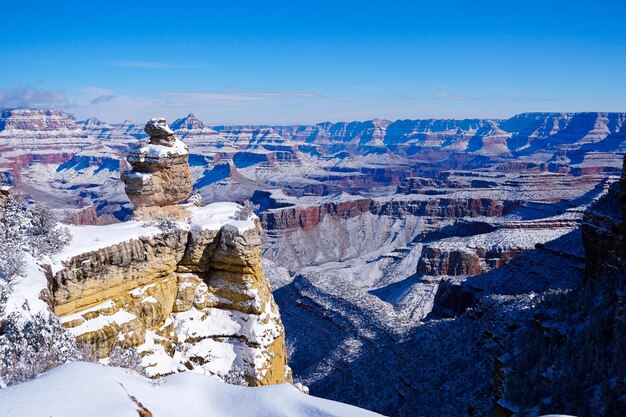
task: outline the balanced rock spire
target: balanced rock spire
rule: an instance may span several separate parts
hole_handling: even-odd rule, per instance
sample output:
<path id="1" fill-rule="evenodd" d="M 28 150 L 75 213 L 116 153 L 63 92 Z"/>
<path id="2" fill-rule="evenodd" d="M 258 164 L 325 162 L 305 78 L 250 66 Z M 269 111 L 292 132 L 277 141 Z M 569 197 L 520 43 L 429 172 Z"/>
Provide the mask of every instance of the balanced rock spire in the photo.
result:
<path id="1" fill-rule="evenodd" d="M 125 191 L 134 207 L 134 218 L 147 219 L 159 217 L 185 217 L 185 210 L 177 204 L 186 199 L 192 193 L 192 182 L 188 159 L 188 151 L 186 145 L 174 136 L 174 133 L 167 124 L 165 118 L 153 118 L 146 125 L 144 130 L 149 136 L 149 144 L 141 143 L 129 152 L 127 159 L 133 169 L 122 174 L 122 179 L 125 184 Z"/>

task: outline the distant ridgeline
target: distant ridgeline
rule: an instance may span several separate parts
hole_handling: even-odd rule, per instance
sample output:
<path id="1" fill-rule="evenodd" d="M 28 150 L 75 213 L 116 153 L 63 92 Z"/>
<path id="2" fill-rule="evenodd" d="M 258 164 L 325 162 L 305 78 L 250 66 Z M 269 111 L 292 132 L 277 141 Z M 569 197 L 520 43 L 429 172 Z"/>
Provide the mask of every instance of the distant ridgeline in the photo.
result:
<path id="1" fill-rule="evenodd" d="M 522 157 L 549 151 L 553 156 L 544 161 L 554 166 L 580 164 L 586 152 L 618 152 L 624 150 L 626 113 L 591 113 L 523 113 L 508 119 L 435 119 L 390 121 L 381 119 L 336 123 L 326 122 L 313 125 L 261 126 L 248 125 L 236 126 L 207 126 L 192 114 L 172 122 L 172 129 L 182 139 L 203 139 L 204 143 L 233 144 L 240 148 L 271 147 L 292 144 L 302 144 L 304 153 L 313 150 L 308 145 L 318 146 L 330 153 L 345 149 L 370 153 L 375 149 L 385 149 L 402 156 L 417 157 L 420 152 L 437 150 L 449 153 L 461 153 L 487 157 Z M 145 137 L 143 126 L 129 121 L 112 125 L 93 118 L 77 122 L 73 116 L 57 110 L 8 109 L 0 112 L 0 138 L 91 138 L 128 139 Z M 430 155 L 425 160 L 437 160 L 437 155 Z"/>

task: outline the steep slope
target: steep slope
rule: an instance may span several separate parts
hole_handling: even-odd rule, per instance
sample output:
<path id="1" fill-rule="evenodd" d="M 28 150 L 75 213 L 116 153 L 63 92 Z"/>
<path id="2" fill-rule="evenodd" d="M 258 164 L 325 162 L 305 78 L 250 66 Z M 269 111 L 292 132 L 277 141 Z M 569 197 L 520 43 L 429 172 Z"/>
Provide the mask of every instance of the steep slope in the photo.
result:
<path id="1" fill-rule="evenodd" d="M 582 232 L 585 254 L 585 280 L 573 292 L 561 295 L 539 306 L 532 318 L 532 325 L 527 325 L 512 345 L 518 348 L 498 358 L 496 372 L 496 396 L 500 415 L 531 415 L 539 411 L 559 410 L 582 416 L 621 416 L 626 405 L 626 311 L 623 306 L 626 290 L 626 180 L 626 157 L 621 181 L 614 184 L 607 194 L 586 212 Z"/>
<path id="2" fill-rule="evenodd" d="M 287 197 L 278 193 L 257 193 L 256 201 L 262 204 L 261 218 L 270 231 L 265 255 L 294 271 L 291 282 L 283 278 L 275 293 L 289 337 L 288 342 L 295 378 L 310 386 L 312 393 L 354 404 L 394 416 L 488 415 L 492 412 L 493 358 L 510 348 L 505 340 L 531 318 L 537 301 L 570 290 L 583 281 L 583 258 L 580 227 L 585 207 L 606 192 L 606 185 L 588 177 L 574 177 L 562 174 L 510 174 L 455 171 L 428 182 L 426 178 L 410 180 L 391 198 L 368 198 L 344 195 L 325 198 L 319 205 L 310 205 L 315 199 Z M 420 263 L 444 258 L 442 252 L 452 253 L 470 251 L 474 261 L 459 265 L 477 267 L 453 270 L 447 266 L 421 270 Z M 428 252 L 431 247 L 443 251 L 436 255 Z"/>

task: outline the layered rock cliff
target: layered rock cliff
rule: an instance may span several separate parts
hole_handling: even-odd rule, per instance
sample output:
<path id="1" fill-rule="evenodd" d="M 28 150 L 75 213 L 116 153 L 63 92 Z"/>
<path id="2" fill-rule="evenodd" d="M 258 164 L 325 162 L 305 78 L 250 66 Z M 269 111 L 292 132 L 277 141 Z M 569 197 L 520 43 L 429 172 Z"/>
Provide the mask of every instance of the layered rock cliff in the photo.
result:
<path id="1" fill-rule="evenodd" d="M 462 234 L 452 237 L 444 238 L 424 245 L 417 267 L 417 273 L 421 275 L 448 275 L 452 276 L 463 275 L 476 275 L 501 267 L 519 254 L 533 249 L 573 231 L 580 226 L 582 215 L 578 210 L 572 210 L 560 215 L 539 220 L 523 221 L 503 221 L 490 224 L 476 222 L 488 226 L 489 230 L 481 230 L 476 226 L 472 232 L 472 222 L 457 222 L 452 227 L 456 233 Z M 462 235 L 464 229 L 468 229 L 467 236 Z"/>
<path id="2" fill-rule="evenodd" d="M 234 372 L 241 370 L 250 386 L 289 382 L 291 378 L 286 359 L 284 332 L 279 313 L 261 266 L 261 229 L 256 217 L 236 221 L 238 206 L 232 203 L 217 203 L 202 208 L 192 207 L 189 223 L 180 222 L 169 230 L 162 230 L 154 224 L 131 221 L 114 225 L 73 227 L 75 240 L 64 252 L 57 256 L 48 271 L 54 311 L 79 342 L 92 346 L 99 358 L 106 358 L 114 346 L 137 348 L 143 358 L 143 365 L 150 376 L 159 376 L 186 369 L 227 378 Z"/>
<path id="3" fill-rule="evenodd" d="M 521 200 L 503 200 L 490 196 L 456 196 L 436 197 L 424 195 L 408 196 L 394 196 L 390 198 L 365 198 L 358 196 L 343 195 L 314 205 L 307 205 L 294 199 L 285 198 L 276 192 L 262 191 L 257 191 L 252 200 L 266 210 L 259 215 L 263 226 L 268 230 L 279 230 L 299 228 L 310 230 L 318 224 L 328 215 L 341 218 L 352 218 L 367 212 L 376 215 L 390 215 L 401 217 L 406 215 L 425 216 L 431 216 L 441 218 L 452 218 L 486 216 L 502 216 L 520 204 Z"/>

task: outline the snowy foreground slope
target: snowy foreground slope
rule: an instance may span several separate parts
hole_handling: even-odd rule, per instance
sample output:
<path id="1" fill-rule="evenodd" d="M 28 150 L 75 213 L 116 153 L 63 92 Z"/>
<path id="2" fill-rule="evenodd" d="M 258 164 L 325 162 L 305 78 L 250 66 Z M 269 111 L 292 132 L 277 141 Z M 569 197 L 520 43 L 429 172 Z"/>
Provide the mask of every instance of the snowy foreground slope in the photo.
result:
<path id="1" fill-rule="evenodd" d="M 147 416 L 257 417 L 301 416 L 306 417 L 372 417 L 381 415 L 351 406 L 306 395 L 289 385 L 276 385 L 264 387 L 247 388 L 226 384 L 208 376 L 187 372 L 173 375 L 156 383 L 120 368 L 108 367 L 89 363 L 76 362 L 63 365 L 31 381 L 0 390 L 0 416 L 23 417 L 127 417 Z"/>

